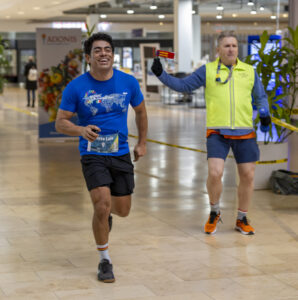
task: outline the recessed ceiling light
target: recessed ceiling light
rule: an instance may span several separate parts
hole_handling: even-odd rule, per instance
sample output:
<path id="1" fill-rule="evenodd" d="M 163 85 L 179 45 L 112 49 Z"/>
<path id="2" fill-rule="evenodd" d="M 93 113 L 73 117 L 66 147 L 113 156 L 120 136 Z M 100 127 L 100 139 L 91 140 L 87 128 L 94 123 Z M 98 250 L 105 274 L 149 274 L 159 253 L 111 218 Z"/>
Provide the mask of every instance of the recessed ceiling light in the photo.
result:
<path id="1" fill-rule="evenodd" d="M 134 10 L 130 10 L 132 9 L 128 10 L 127 9 L 127 14 L 134 14 Z"/>
<path id="2" fill-rule="evenodd" d="M 192 14 L 195 14 L 197 12 L 194 10 L 192 10 Z"/>
<path id="3" fill-rule="evenodd" d="M 155 5 L 151 5 L 150 8 L 152 10 L 156 10 L 157 8 L 157 6 Z"/>
<path id="4" fill-rule="evenodd" d="M 102 14 L 101 13 L 100 18 L 104 18 L 102 19 L 107 18 L 107 15 L 106 14 Z"/>
<path id="5" fill-rule="evenodd" d="M 216 17 L 216 19 L 222 19 L 222 15 L 218 14 Z"/>
<path id="6" fill-rule="evenodd" d="M 251 14 L 257 14 L 257 11 L 254 9 L 252 9 L 250 13 Z"/>
<path id="7" fill-rule="evenodd" d="M 237 17 L 237 15 L 238 14 L 234 13 L 232 15 L 233 18 Z"/>
<path id="8" fill-rule="evenodd" d="M 265 10 L 264 6 L 260 6 L 259 10 L 260 8 L 260 11 L 264 11 Z"/>
<path id="9" fill-rule="evenodd" d="M 276 19 L 276 16 L 275 15 L 271 15 L 270 18 L 272 19 Z"/>
<path id="10" fill-rule="evenodd" d="M 255 3 L 251 0 L 249 0 L 247 4 L 249 6 L 253 6 L 254 4 Z"/>
<path id="11" fill-rule="evenodd" d="M 165 24 L 162 22 L 160 22 L 159 25 L 162 26 Z"/>
<path id="12" fill-rule="evenodd" d="M 289 17 L 288 16 L 287 12 L 286 14 L 285 12 L 282 16 L 285 18 Z"/>
<path id="13" fill-rule="evenodd" d="M 164 19 L 166 17 L 163 15 L 159 15 L 158 18 L 160 19 Z"/>

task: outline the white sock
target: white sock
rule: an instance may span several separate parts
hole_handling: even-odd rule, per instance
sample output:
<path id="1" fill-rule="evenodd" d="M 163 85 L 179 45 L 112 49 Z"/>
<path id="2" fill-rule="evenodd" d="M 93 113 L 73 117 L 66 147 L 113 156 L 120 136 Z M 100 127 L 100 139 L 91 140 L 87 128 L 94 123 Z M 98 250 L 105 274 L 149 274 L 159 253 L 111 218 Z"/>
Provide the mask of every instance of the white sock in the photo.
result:
<path id="1" fill-rule="evenodd" d="M 106 245 L 97 245 L 97 250 L 99 251 L 100 257 L 100 261 L 102 261 L 104 259 L 110 260 L 109 261 L 111 264 L 111 259 L 109 255 L 108 248 L 108 243 L 104 244 Z"/>
<path id="2" fill-rule="evenodd" d="M 211 209 L 212 212 L 216 212 L 216 214 L 219 214 L 220 213 L 219 202 L 215 204 L 210 203 Z"/>
<path id="3" fill-rule="evenodd" d="M 238 209 L 238 212 L 237 219 L 242 220 L 245 216 L 246 218 L 247 212 L 248 211 L 242 211 Z"/>

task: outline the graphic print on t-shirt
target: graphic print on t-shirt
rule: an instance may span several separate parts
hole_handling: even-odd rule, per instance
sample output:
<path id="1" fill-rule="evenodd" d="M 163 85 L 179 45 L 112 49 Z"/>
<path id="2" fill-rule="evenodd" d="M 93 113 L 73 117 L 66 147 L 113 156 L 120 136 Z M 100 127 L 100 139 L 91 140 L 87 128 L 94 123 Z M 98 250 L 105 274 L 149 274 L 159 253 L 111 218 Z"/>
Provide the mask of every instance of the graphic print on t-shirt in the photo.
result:
<path id="1" fill-rule="evenodd" d="M 85 95 L 83 99 L 84 99 L 84 105 L 89 108 L 92 114 L 92 115 L 96 115 L 97 111 L 98 113 L 98 109 L 95 104 L 99 104 L 105 108 L 106 112 L 108 112 L 112 111 L 112 106 L 114 105 L 119 106 L 121 107 L 123 112 L 126 111 L 125 100 L 127 93 L 128 92 L 124 92 L 121 94 L 115 93 L 103 96 L 101 95 L 103 94 L 98 94 L 93 90 L 89 90 Z"/>

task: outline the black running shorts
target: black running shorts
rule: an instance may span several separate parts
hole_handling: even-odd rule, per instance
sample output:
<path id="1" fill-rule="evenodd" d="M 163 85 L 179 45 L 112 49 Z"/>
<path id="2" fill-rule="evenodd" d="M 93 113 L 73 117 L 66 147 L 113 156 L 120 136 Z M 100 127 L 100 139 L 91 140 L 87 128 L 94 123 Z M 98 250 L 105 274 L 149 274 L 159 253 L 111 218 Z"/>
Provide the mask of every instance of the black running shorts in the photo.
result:
<path id="1" fill-rule="evenodd" d="M 89 191 L 97 187 L 107 186 L 110 187 L 111 195 L 116 196 L 124 196 L 129 195 L 133 193 L 134 185 L 134 167 L 131 161 L 130 153 L 122 156 L 87 155 L 81 157 L 82 170 L 84 175 L 87 187 Z"/>

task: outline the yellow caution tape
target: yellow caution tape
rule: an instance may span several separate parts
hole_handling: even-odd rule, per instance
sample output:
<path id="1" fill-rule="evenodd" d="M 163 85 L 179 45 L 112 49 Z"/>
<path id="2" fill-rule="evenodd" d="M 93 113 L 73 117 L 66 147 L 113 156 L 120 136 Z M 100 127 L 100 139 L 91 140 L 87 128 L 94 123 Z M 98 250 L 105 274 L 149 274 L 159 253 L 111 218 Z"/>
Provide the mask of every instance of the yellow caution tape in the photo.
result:
<path id="1" fill-rule="evenodd" d="M 286 128 L 292 131 L 297 132 L 298 132 L 298 128 L 292 125 L 282 121 L 274 117 L 271 117 L 272 122 L 278 125 Z"/>
<path id="2" fill-rule="evenodd" d="M 154 143 L 168 146 L 177 148 L 187 150 L 203 153 L 207 153 L 206 151 L 194 148 L 186 147 L 172 144 L 163 142 L 150 139 L 147 139 L 148 142 L 150 142 Z M 129 137 L 136 138 L 138 138 L 138 136 L 133 135 L 129 134 Z"/>
<path id="3" fill-rule="evenodd" d="M 147 139 L 148 142 L 150 142 L 162 145 L 173 147 L 181 149 L 193 151 L 203 153 L 207 153 L 207 151 L 202 150 L 194 148 L 186 147 L 172 144 L 159 141 L 151 139 Z M 271 164 L 284 163 L 288 161 L 287 157 L 283 159 L 277 160 L 261 161 L 255 162 L 258 164 Z M 138 138 L 138 136 L 133 135 L 129 134 L 129 137 L 136 138 Z M 234 158 L 234 156 L 228 155 L 228 158 Z"/>
<path id="4" fill-rule="evenodd" d="M 285 159 L 275 160 L 262 161 L 258 161 L 255 163 L 260 164 L 274 164 L 281 163 L 285 163 L 289 160 L 287 158 L 283 158 Z"/>
<path id="5" fill-rule="evenodd" d="M 29 115 L 31 115 L 36 117 L 39 115 L 35 112 L 29 111 L 30 110 L 23 109 L 16 107 L 13 106 L 5 103 L 2 105 L 6 108 L 8 108 L 16 111 L 19 112 Z"/>

